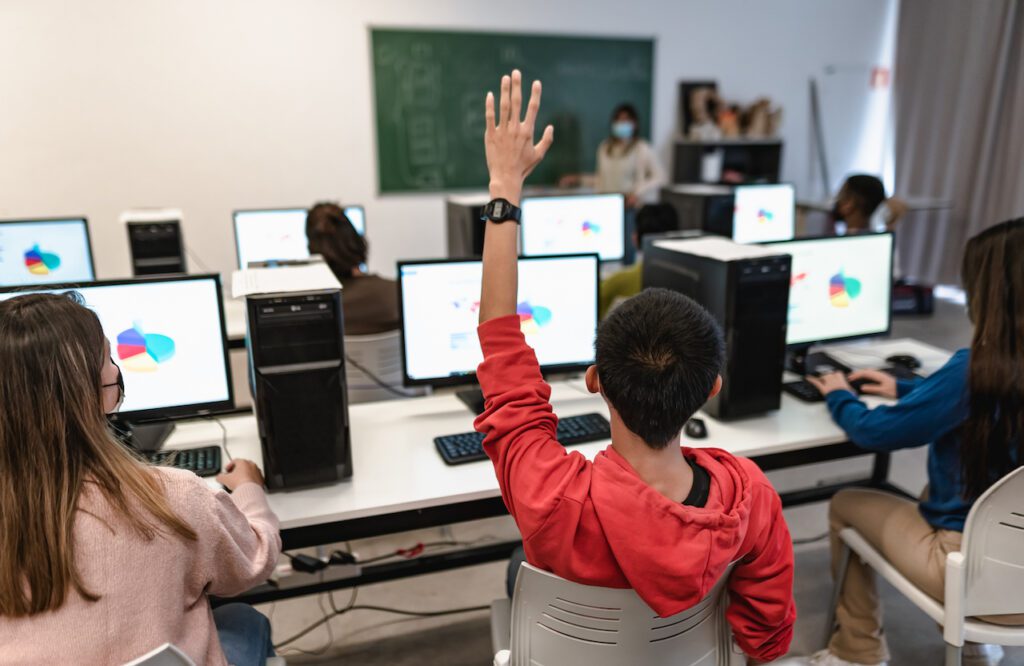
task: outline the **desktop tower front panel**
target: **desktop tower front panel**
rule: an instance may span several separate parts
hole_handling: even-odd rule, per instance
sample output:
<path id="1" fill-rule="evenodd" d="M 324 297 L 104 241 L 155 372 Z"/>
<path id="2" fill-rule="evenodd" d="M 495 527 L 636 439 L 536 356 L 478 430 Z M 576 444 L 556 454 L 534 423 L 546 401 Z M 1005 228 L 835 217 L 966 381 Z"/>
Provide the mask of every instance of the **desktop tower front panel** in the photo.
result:
<path id="1" fill-rule="evenodd" d="M 784 368 L 791 258 L 756 246 L 739 246 L 725 239 L 705 237 L 700 239 L 656 241 L 645 245 L 645 259 L 643 267 L 643 286 L 669 288 L 689 296 L 706 308 L 722 327 L 726 345 L 722 391 L 704 406 L 704 411 L 717 419 L 735 419 L 760 414 L 780 408 L 782 377 Z M 744 258 L 733 258 L 731 252 L 725 253 L 726 259 L 715 257 L 715 246 L 743 247 Z"/>
<path id="2" fill-rule="evenodd" d="M 180 222 L 176 220 L 164 221 L 128 221 L 127 225 L 132 263 L 133 275 L 138 276 L 170 274 L 183 274 L 187 272 L 183 239 Z"/>
<path id="3" fill-rule="evenodd" d="M 266 482 L 270 491 L 327 484 L 352 476 L 352 466 L 343 337 L 343 318 L 340 291 L 325 290 L 297 293 L 248 296 L 247 303 L 249 338 L 250 378 L 262 449 Z"/>

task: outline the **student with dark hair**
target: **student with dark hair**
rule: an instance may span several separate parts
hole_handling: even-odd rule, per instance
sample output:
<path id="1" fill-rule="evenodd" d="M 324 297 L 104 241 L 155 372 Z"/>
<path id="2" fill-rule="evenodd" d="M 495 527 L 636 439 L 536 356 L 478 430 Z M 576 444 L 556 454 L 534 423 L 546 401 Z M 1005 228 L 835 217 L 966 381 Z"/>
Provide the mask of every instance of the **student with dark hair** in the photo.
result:
<path id="1" fill-rule="evenodd" d="M 233 494 L 213 490 L 193 472 L 144 464 L 114 438 L 106 417 L 123 401 L 123 382 L 97 315 L 68 295 L 31 294 L 0 301 L 0 498 L 0 662 L 23 664 L 124 664 L 170 642 L 199 664 L 255 666 L 272 654 L 269 621 L 248 604 L 228 604 L 211 610 L 208 595 L 234 596 L 268 579 L 281 548 L 277 519 L 268 506 L 260 471 L 253 462 L 236 458 L 216 479 Z"/>
<path id="2" fill-rule="evenodd" d="M 968 314 L 975 327 L 971 348 L 958 351 L 941 369 L 922 381 L 901 381 L 877 370 L 852 373 L 850 379 L 870 379 L 863 392 L 898 399 L 895 404 L 871 409 L 856 397 L 845 378 L 839 373 L 808 379 L 824 393 L 833 417 L 855 443 L 869 451 L 890 451 L 928 445 L 928 490 L 921 502 L 873 489 L 847 489 L 835 495 L 830 505 L 833 571 L 839 566 L 838 531 L 851 525 L 909 579 L 935 599 L 943 600 L 946 554 L 959 550 L 965 520 L 975 500 L 994 482 L 1024 462 L 1024 401 L 1020 400 L 1024 370 L 1024 259 L 1024 217 L 993 226 L 969 240 L 963 257 L 962 276 L 968 300 Z M 888 656 L 877 592 L 869 567 L 851 557 L 837 611 L 837 626 L 828 648 L 805 662 L 819 666 L 872 665 L 885 663 Z M 965 663 L 997 664 L 1001 655 L 1000 648 L 968 644 L 965 648 Z M 1024 616 L 1006 616 L 984 619 L 1003 624 L 1024 624 Z"/>
<path id="3" fill-rule="evenodd" d="M 332 203 L 317 203 L 307 214 L 306 230 L 310 254 L 321 255 L 341 283 L 345 335 L 367 335 L 399 329 L 398 297 L 397 282 L 372 274 L 368 274 L 363 271 L 368 255 L 368 244 L 365 238 L 358 233 L 339 205 Z"/>
<path id="4" fill-rule="evenodd" d="M 891 230 L 906 212 L 906 204 L 895 198 L 888 198 L 882 181 L 873 175 L 856 174 L 848 177 L 841 188 L 833 206 L 832 219 L 835 230 L 840 235 Z"/>
<path id="5" fill-rule="evenodd" d="M 561 187 L 585 186 L 601 193 L 621 193 L 625 196 L 627 236 L 632 234 L 636 209 L 645 202 L 653 202 L 658 188 L 666 182 L 665 174 L 651 145 L 641 137 L 640 115 L 632 104 L 622 103 L 614 109 L 611 116 L 609 136 L 599 145 L 596 155 L 596 172 L 592 174 L 567 174 L 560 181 Z M 625 254 L 625 264 L 633 264 L 634 252 L 632 246 L 627 246 Z"/>
<path id="6" fill-rule="evenodd" d="M 602 320 L 613 307 L 623 300 L 640 293 L 642 286 L 642 257 L 640 252 L 644 235 L 668 232 L 678 229 L 678 218 L 675 208 L 668 204 L 660 203 L 644 205 L 637 214 L 635 231 L 631 240 L 637 250 L 637 260 L 633 265 L 610 276 L 601 282 L 599 294 L 599 316 Z"/>
<path id="7" fill-rule="evenodd" d="M 651 289 L 625 302 L 598 327 L 595 365 L 586 372 L 586 387 L 603 397 L 610 413 L 612 444 L 590 462 L 578 451 L 569 452 L 556 441 L 556 420 L 535 354 L 525 341 L 517 314 L 517 224 L 497 221 L 492 209 L 485 236 L 479 334 L 484 359 L 477 372 L 487 408 L 474 425 L 485 435 L 484 448 L 493 463 L 505 503 L 520 529 L 529 562 L 572 581 L 595 586 L 633 588 L 660 617 L 681 612 L 703 599 L 734 562 L 728 585 L 731 599 L 726 613 L 737 643 L 753 659 L 765 662 L 785 654 L 791 639 L 795 614 L 792 593 L 793 553 L 779 497 L 756 465 L 717 449 L 680 447 L 681 427 L 721 385 L 722 333 L 706 310 L 679 293 Z M 542 85 L 535 81 L 523 121 L 521 75 L 516 71 L 502 79 L 499 109 L 490 93 L 486 99 L 485 149 L 492 197 L 518 207 L 525 178 L 540 161 L 553 141 L 553 127 L 546 128 L 539 143 L 532 143 Z"/>

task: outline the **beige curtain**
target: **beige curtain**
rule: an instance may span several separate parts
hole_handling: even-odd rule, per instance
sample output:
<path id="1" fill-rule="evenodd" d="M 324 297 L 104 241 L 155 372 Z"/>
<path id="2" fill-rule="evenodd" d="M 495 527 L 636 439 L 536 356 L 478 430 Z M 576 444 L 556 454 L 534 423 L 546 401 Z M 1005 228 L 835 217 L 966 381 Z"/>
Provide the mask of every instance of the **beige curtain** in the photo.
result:
<path id="1" fill-rule="evenodd" d="M 904 273 L 929 283 L 959 284 L 959 267 L 964 244 L 970 236 L 999 221 L 1024 215 L 1024 9 L 1022 0 L 901 0 L 894 81 L 896 110 L 895 157 L 897 191 L 910 195 L 947 199 L 953 202 L 953 209 L 944 213 L 914 215 L 900 231 L 899 241 Z"/>

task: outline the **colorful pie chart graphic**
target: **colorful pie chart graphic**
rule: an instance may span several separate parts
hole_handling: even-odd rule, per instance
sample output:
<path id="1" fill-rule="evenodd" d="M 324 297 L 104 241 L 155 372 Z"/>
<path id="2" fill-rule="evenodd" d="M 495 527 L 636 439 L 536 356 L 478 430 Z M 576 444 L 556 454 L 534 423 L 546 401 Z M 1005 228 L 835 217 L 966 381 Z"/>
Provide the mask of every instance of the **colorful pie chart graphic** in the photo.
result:
<path id="1" fill-rule="evenodd" d="M 61 261 L 59 255 L 41 250 L 38 244 L 23 254 L 26 267 L 31 274 L 36 275 L 46 275 L 59 268 Z"/>
<path id="2" fill-rule="evenodd" d="M 526 335 L 538 333 L 540 329 L 549 324 L 553 316 L 551 310 L 545 307 L 532 305 L 527 300 L 518 304 L 517 310 L 520 320 L 522 332 Z"/>
<path id="3" fill-rule="evenodd" d="M 584 237 L 590 237 L 600 233 L 601 229 L 601 226 L 589 221 L 584 221 L 581 228 L 582 233 Z"/>
<path id="4" fill-rule="evenodd" d="M 117 353 L 123 368 L 128 371 L 135 372 L 155 372 L 160 364 L 164 363 L 173 358 L 175 351 L 175 343 L 170 337 L 159 334 L 145 334 L 137 322 L 133 327 L 122 332 L 117 337 Z"/>
<path id="5" fill-rule="evenodd" d="M 757 219 L 760 224 L 763 224 L 769 222 L 774 219 L 774 214 L 770 211 L 763 209 L 759 209 L 758 212 Z"/>
<path id="6" fill-rule="evenodd" d="M 842 308 L 848 307 L 852 301 L 859 297 L 862 290 L 862 285 L 860 280 L 846 276 L 841 269 L 837 274 L 831 277 L 829 287 L 829 292 L 830 302 L 833 307 Z"/>

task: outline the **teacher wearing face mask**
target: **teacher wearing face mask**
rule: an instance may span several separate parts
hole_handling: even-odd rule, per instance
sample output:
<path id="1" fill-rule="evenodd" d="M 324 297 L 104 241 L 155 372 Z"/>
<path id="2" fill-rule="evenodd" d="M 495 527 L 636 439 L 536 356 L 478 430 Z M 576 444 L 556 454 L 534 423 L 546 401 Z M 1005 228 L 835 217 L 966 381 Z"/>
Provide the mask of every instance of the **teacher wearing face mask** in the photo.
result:
<path id="1" fill-rule="evenodd" d="M 597 150 L 596 174 L 572 174 L 562 177 L 559 184 L 563 187 L 589 187 L 600 193 L 616 192 L 625 195 L 626 215 L 626 236 L 631 239 L 634 229 L 635 212 L 642 204 L 656 201 L 658 188 L 666 182 L 664 171 L 658 161 L 650 144 L 640 136 L 639 116 L 634 106 L 628 103 L 621 103 L 612 112 L 609 137 L 602 141 Z M 627 241 L 625 263 L 633 263 L 634 253 L 632 244 Z"/>

